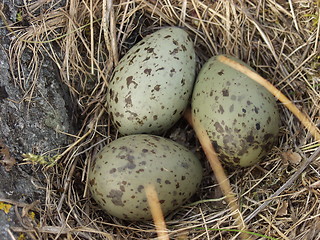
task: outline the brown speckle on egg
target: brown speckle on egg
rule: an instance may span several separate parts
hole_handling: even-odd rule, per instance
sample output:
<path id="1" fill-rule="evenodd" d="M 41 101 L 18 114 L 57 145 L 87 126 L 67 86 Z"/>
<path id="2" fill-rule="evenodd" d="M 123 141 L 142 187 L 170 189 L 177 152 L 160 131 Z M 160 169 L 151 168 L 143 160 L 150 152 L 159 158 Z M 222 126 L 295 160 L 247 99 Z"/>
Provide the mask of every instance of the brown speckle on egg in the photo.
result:
<path id="1" fill-rule="evenodd" d="M 107 196 L 109 198 L 111 198 L 112 203 L 117 206 L 124 206 L 123 201 L 122 203 L 122 198 L 123 192 L 120 190 L 116 190 L 112 189 Z"/>

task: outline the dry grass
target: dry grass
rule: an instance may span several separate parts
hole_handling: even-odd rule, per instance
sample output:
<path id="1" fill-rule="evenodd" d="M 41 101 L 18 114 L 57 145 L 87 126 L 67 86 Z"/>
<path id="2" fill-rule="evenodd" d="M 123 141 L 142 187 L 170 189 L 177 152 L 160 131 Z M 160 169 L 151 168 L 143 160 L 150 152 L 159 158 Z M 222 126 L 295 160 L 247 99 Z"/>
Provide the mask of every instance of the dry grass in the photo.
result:
<path id="1" fill-rule="evenodd" d="M 319 53 L 320 13 L 318 0 L 211 1 L 207 0 L 146 1 L 70 0 L 67 6 L 58 7 L 54 1 L 44 0 L 35 2 L 23 7 L 28 23 L 27 27 L 8 23 L 13 41 L 10 51 L 13 72 L 19 87 L 25 91 L 25 100 L 29 100 L 36 92 L 37 73 L 42 54 L 46 52 L 57 64 L 63 80 L 76 100 L 80 112 L 81 126 L 72 144 L 62 152 L 63 156 L 55 167 L 43 171 L 47 179 L 46 202 L 41 204 L 36 217 L 27 229 L 15 229 L 26 231 L 35 239 L 148 239 L 157 237 L 153 223 L 130 223 L 108 216 L 101 211 L 90 197 L 86 187 L 86 177 L 92 156 L 105 144 L 118 136 L 105 111 L 105 95 L 112 72 L 118 61 L 136 41 L 163 26 L 172 25 L 185 27 L 194 40 L 198 56 L 198 70 L 209 57 L 221 53 L 231 54 L 248 63 L 286 95 L 316 125 L 320 125 L 320 57 Z M 238 198 L 243 216 L 250 231 L 280 239 L 320 239 L 320 171 L 319 144 L 303 126 L 283 105 L 279 103 L 282 121 L 281 133 L 278 144 L 269 155 L 267 161 L 251 168 L 237 169 L 227 169 L 232 187 Z M 191 201 L 165 219 L 171 239 L 237 239 L 238 233 L 211 229 L 237 229 L 231 214 L 227 208 L 208 163 L 204 161 L 205 175 L 201 188 Z M 186 132 L 185 143 L 189 148 L 198 148 L 192 130 L 182 120 L 166 137 Z M 19 60 L 27 47 L 33 52 L 30 74 L 24 77 Z M 269 203 L 254 216 L 249 215 L 265 202 Z M 286 182 L 299 170 L 303 171 L 290 183 Z M 298 154 L 303 159 L 299 162 Z"/>

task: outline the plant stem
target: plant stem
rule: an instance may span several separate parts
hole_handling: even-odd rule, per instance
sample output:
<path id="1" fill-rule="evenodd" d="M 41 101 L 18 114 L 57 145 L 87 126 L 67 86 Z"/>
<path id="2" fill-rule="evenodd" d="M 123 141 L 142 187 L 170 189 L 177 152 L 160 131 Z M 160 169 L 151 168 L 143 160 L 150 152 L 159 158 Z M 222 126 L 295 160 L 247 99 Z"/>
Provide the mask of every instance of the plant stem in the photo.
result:
<path id="1" fill-rule="evenodd" d="M 191 110 L 189 109 L 185 112 L 184 116 L 195 131 L 203 150 L 204 151 L 216 178 L 233 214 L 233 216 L 240 230 L 246 230 L 246 226 L 242 219 L 242 215 L 239 209 L 236 197 L 231 188 L 229 180 L 225 173 L 224 169 L 213 147 L 205 129 L 203 128 L 198 119 L 192 116 Z M 245 232 L 241 232 L 241 238 L 246 240 L 250 239 L 249 235 Z"/>

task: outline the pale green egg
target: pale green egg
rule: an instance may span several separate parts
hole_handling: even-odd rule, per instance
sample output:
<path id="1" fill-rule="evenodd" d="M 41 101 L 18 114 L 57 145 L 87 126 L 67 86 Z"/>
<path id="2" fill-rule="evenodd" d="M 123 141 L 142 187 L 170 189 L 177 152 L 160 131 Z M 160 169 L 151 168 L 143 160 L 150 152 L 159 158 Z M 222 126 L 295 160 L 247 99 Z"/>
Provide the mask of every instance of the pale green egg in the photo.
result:
<path id="1" fill-rule="evenodd" d="M 192 110 L 193 116 L 199 120 L 201 124 L 205 129 L 221 160 L 225 163 L 237 166 L 249 166 L 255 164 L 267 155 L 276 141 L 279 131 L 280 119 L 275 97 L 259 84 L 245 75 L 219 61 L 216 56 L 209 59 L 202 68 L 197 78 L 192 98 Z M 228 57 L 252 69 L 243 62 L 231 56 L 226 56 Z"/>
<path id="2" fill-rule="evenodd" d="M 196 156 L 190 151 L 184 147 L 172 141 L 159 136 L 140 134 L 122 137 L 105 146 L 96 156 L 91 166 L 89 174 L 89 187 L 93 197 L 100 206 L 108 213 L 119 218 L 133 221 L 144 220 L 148 220 L 152 218 L 147 201 L 146 195 L 144 190 L 146 185 L 151 184 L 155 186 L 164 216 L 176 209 L 189 199 L 197 190 L 200 184 L 202 177 L 202 167 Z"/>
<path id="3" fill-rule="evenodd" d="M 168 27 L 157 31 L 147 36 L 128 51 L 119 63 L 114 72 L 108 88 L 107 97 L 108 112 L 115 127 L 124 135 L 142 133 L 147 133 L 160 134 L 172 127 L 179 119 L 186 108 L 191 96 L 195 78 L 195 71 L 196 61 L 193 43 L 187 32 L 180 28 L 176 27 Z"/>

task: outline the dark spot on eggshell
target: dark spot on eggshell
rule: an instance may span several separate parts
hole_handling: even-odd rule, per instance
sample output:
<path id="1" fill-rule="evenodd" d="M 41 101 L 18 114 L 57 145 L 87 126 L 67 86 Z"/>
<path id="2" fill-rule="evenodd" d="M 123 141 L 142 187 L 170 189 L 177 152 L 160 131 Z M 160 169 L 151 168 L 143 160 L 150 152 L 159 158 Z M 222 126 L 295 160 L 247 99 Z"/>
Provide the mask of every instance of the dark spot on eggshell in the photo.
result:
<path id="1" fill-rule="evenodd" d="M 171 49 L 169 53 L 171 55 L 174 55 L 178 53 L 179 51 L 179 47 L 176 48 L 171 51 Z"/>
<path id="2" fill-rule="evenodd" d="M 240 164 L 240 160 L 242 160 L 238 157 L 233 157 L 233 162 L 237 164 Z"/>
<path id="3" fill-rule="evenodd" d="M 256 130 L 260 130 L 261 126 L 260 127 L 260 123 L 256 123 Z"/>
<path id="4" fill-rule="evenodd" d="M 220 123 L 219 122 L 215 122 L 214 125 L 217 132 L 222 133 L 224 132 L 224 130 Z"/>
<path id="5" fill-rule="evenodd" d="M 130 161 L 125 165 L 123 166 L 118 168 L 119 173 L 120 172 L 123 172 L 127 170 L 127 169 L 131 169 L 131 170 L 136 168 L 136 164 L 131 161 Z"/>
<path id="6" fill-rule="evenodd" d="M 154 88 L 155 91 L 159 91 L 160 89 L 160 85 L 156 85 Z"/>
<path id="7" fill-rule="evenodd" d="M 234 136 L 232 135 L 224 135 L 223 138 L 223 142 L 225 146 L 226 144 L 226 146 L 230 144 L 233 144 L 234 142 Z"/>
<path id="8" fill-rule="evenodd" d="M 142 49 L 139 48 L 133 53 L 136 54 Z"/>
<path id="9" fill-rule="evenodd" d="M 271 119 L 270 115 L 267 119 L 267 124 L 270 124 L 271 120 Z"/>
<path id="10" fill-rule="evenodd" d="M 149 76 L 151 74 L 152 70 L 153 69 L 148 68 L 144 70 L 144 73 Z"/>
<path id="11" fill-rule="evenodd" d="M 113 100 L 114 98 L 114 92 L 110 87 L 109 91 L 110 99 Z"/>
<path id="12" fill-rule="evenodd" d="M 133 55 L 133 56 L 129 61 L 129 65 L 132 65 L 134 63 L 134 59 L 138 56 L 137 55 Z M 120 68 L 120 70 L 121 70 L 121 69 Z"/>
<path id="13" fill-rule="evenodd" d="M 117 102 L 118 104 L 118 92 L 115 96 L 115 100 L 114 98 L 116 104 Z"/>
<path id="14" fill-rule="evenodd" d="M 137 190 L 140 194 L 144 188 L 144 186 L 143 185 L 139 185 L 137 189 Z"/>
<path id="15" fill-rule="evenodd" d="M 149 53 L 154 53 L 154 48 L 150 47 L 147 47 L 143 49 L 145 50 Z"/>
<path id="16" fill-rule="evenodd" d="M 181 167 L 187 169 L 191 166 L 186 162 L 182 162 L 184 163 L 181 163 Z"/>
<path id="17" fill-rule="evenodd" d="M 125 97 L 125 101 L 126 105 L 124 106 L 129 107 L 129 106 L 132 107 L 133 106 L 132 102 L 131 95 L 129 95 Z"/>
<path id="18" fill-rule="evenodd" d="M 136 88 L 138 84 L 134 81 L 133 80 L 133 76 L 130 76 L 126 78 L 126 84 L 128 89 L 132 83 L 134 86 L 134 88 Z"/>
<path id="19" fill-rule="evenodd" d="M 124 206 L 123 202 L 122 201 L 123 192 L 120 190 L 118 190 L 112 189 L 107 196 L 107 198 L 111 198 L 112 203 L 117 206 Z"/>
<path id="20" fill-rule="evenodd" d="M 253 135 L 249 135 L 245 138 L 248 143 L 254 143 L 254 136 Z"/>
<path id="21" fill-rule="evenodd" d="M 120 187 L 120 190 L 123 192 L 125 192 L 125 188 L 122 184 Z"/>
<path id="22" fill-rule="evenodd" d="M 151 57 L 149 56 L 147 57 L 142 61 L 145 62 L 147 61 L 150 60 Z"/>
<path id="23" fill-rule="evenodd" d="M 106 200 L 103 198 L 101 199 L 104 204 L 107 204 Z"/>
<path id="24" fill-rule="evenodd" d="M 218 74 L 220 76 L 222 76 L 224 74 L 224 70 L 223 69 L 219 71 Z"/>
<path id="25" fill-rule="evenodd" d="M 222 113 L 224 113 L 224 109 L 223 109 L 222 105 L 219 105 L 218 113 L 224 114 Z"/>
<path id="26" fill-rule="evenodd" d="M 90 180 L 89 183 L 91 186 L 96 185 L 95 180 L 95 178 L 94 178 Z"/>
<path id="27" fill-rule="evenodd" d="M 140 169 L 135 172 L 138 173 L 138 174 L 145 171 L 143 170 L 145 169 Z"/>
<path id="28" fill-rule="evenodd" d="M 176 74 L 176 71 L 173 67 L 170 71 L 169 77 L 170 76 L 171 78 L 174 74 L 175 72 Z"/>
<path id="29" fill-rule="evenodd" d="M 166 69 L 163 67 L 161 67 L 155 70 L 157 71 L 155 72 L 160 71 Z"/>
<path id="30" fill-rule="evenodd" d="M 217 153 L 220 153 L 221 152 L 221 148 L 218 144 L 217 141 L 212 141 L 212 145 Z"/>
<path id="31" fill-rule="evenodd" d="M 274 135 L 272 134 L 266 134 L 263 136 L 263 140 L 266 141 L 271 141 L 269 140 L 274 138 Z"/>
<path id="32" fill-rule="evenodd" d="M 226 97 L 229 96 L 229 90 L 227 89 L 223 89 L 222 91 L 222 95 Z"/>
<path id="33" fill-rule="evenodd" d="M 178 206 L 178 201 L 175 199 L 171 201 L 172 206 Z"/>
<path id="34" fill-rule="evenodd" d="M 136 115 L 138 114 L 132 111 L 127 110 L 124 112 L 129 113 L 130 113 L 130 116 L 127 117 L 128 120 L 132 120 L 136 119 L 138 115 Z"/>

